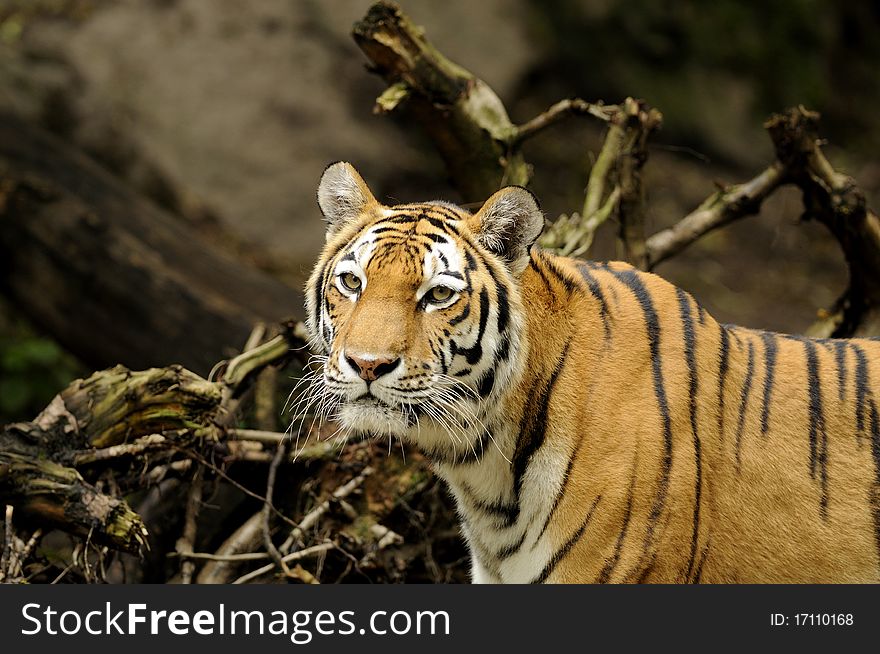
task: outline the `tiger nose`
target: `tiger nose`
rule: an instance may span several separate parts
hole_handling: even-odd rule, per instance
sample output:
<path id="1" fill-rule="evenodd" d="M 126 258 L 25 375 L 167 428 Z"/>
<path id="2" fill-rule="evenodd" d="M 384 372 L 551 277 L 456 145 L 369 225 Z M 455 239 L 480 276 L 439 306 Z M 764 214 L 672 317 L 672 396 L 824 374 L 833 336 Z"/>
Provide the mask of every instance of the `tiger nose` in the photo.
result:
<path id="1" fill-rule="evenodd" d="M 355 370 L 362 379 L 369 382 L 374 381 L 380 377 L 394 370 L 400 362 L 400 358 L 380 357 L 367 357 L 346 354 L 345 357 L 350 366 Z"/>

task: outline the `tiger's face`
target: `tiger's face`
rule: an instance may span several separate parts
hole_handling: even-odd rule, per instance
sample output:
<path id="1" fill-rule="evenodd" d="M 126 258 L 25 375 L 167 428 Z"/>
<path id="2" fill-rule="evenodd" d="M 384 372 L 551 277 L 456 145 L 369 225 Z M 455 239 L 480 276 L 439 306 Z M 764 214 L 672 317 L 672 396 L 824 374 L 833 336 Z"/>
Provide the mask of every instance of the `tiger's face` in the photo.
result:
<path id="1" fill-rule="evenodd" d="M 347 432 L 405 438 L 432 454 L 450 449 L 464 452 L 480 439 L 485 418 L 514 378 L 521 362 L 524 320 L 516 281 L 544 219 L 528 191 L 514 187 L 500 191 L 475 215 L 451 204 L 435 202 L 387 207 L 378 203 L 351 165 L 338 162 L 325 171 L 317 195 L 328 225 L 327 244 L 307 285 L 308 325 L 313 342 L 325 355 L 320 383 L 325 405 Z"/>

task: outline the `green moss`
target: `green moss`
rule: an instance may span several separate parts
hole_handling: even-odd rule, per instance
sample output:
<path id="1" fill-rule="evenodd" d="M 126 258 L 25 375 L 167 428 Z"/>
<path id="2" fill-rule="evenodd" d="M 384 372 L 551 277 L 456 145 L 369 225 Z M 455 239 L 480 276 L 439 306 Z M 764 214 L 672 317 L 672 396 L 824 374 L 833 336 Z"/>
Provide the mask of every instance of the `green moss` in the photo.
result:
<path id="1" fill-rule="evenodd" d="M 33 419 L 50 401 L 54 395 L 83 373 L 83 366 L 66 352 L 54 341 L 39 335 L 22 320 L 15 318 L 0 319 L 0 424 Z M 0 312 L 9 317 L 9 307 L 0 304 Z"/>

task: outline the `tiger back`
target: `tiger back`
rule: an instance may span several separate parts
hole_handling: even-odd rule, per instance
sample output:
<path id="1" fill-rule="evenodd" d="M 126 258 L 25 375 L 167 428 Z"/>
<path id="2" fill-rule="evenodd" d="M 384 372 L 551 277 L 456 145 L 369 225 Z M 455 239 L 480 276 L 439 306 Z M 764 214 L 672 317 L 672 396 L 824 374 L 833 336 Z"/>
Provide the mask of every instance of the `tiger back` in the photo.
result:
<path id="1" fill-rule="evenodd" d="M 516 186 L 500 190 L 475 214 L 443 202 L 383 207 L 350 164 L 338 163 L 325 170 L 317 196 L 328 225 L 328 242 L 307 285 L 308 324 L 315 349 L 323 353 L 323 370 L 313 391 L 318 403 L 349 432 L 404 440 L 423 450 L 453 492 L 471 553 L 474 582 L 604 582 L 717 583 L 880 582 L 880 342 L 876 339 L 810 339 L 719 324 L 683 290 L 623 263 L 600 264 L 553 256 L 533 246 L 544 220 L 532 195 Z"/>

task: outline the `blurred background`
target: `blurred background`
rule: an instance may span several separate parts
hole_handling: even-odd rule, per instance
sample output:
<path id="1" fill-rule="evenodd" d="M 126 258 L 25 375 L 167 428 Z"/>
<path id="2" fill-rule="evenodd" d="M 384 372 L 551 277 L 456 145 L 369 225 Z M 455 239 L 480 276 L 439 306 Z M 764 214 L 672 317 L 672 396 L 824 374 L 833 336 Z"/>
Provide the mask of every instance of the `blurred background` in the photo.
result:
<path id="1" fill-rule="evenodd" d="M 439 198 L 465 202 L 448 183 L 439 157 L 405 112 L 376 117 L 371 110 L 385 83 L 365 70 L 366 59 L 349 36 L 351 27 L 370 7 L 366 0 L 0 0 L 0 110 L 40 127 L 87 154 L 178 220 L 196 228 L 205 240 L 299 289 L 323 244 L 323 230 L 314 197 L 317 181 L 326 163 L 344 158 L 357 166 L 378 197 L 388 203 Z M 748 180 L 772 161 L 774 152 L 761 124 L 770 113 L 799 103 L 821 112 L 831 164 L 856 178 L 875 208 L 880 190 L 880 124 L 875 118 L 880 92 L 880 6 L 868 1 L 777 0 L 771 3 L 623 0 L 446 0 L 404 0 L 401 5 L 442 52 L 482 78 L 498 93 L 516 123 L 524 122 L 565 96 L 616 103 L 628 95 L 644 99 L 664 112 L 664 128 L 651 142 L 645 171 L 650 234 L 679 220 L 721 184 Z M 761 214 L 709 235 L 656 271 L 692 292 L 719 320 L 781 331 L 802 332 L 844 290 L 847 272 L 836 242 L 819 224 L 802 223 L 799 193 L 785 188 L 767 202 Z M 64 384 L 96 366 L 89 353 L 64 350 L 62 334 L 50 332 L 17 304 L 0 295 L 0 423 L 33 417 Z M 574 118 L 528 142 L 525 155 L 535 167 L 533 187 L 550 219 L 580 207 L 589 164 L 602 143 L 602 125 Z M 614 256 L 614 225 L 605 225 L 590 255 L 598 260 Z M 301 306 L 280 307 L 279 314 L 302 317 Z M 3 269 L 2 291 L 17 270 Z"/>

